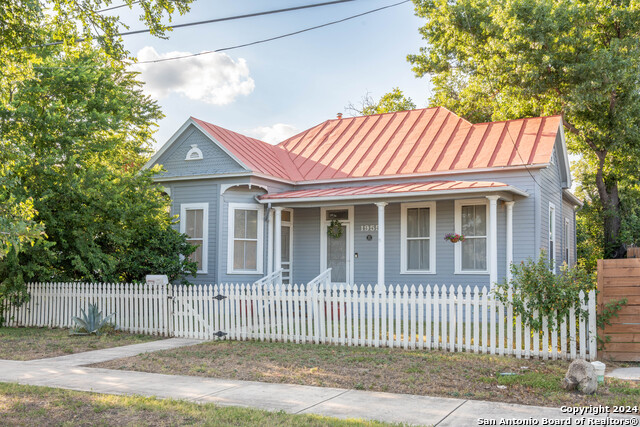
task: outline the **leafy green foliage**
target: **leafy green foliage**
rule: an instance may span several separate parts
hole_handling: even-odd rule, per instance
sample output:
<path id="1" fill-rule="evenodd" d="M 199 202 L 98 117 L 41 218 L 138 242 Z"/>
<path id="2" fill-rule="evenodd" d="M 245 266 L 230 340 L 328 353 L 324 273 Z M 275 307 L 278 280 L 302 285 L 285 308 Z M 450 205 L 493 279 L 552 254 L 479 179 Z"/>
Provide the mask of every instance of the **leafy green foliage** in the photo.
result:
<path id="1" fill-rule="evenodd" d="M 418 78 L 429 74 L 434 86 L 432 104 L 445 106 L 473 121 L 499 120 L 562 113 L 570 151 L 580 155 L 578 177 L 586 187 L 594 189 L 591 200 L 602 207 L 599 217 L 603 237 L 599 249 L 607 257 L 621 256 L 623 205 L 619 182 L 638 180 L 640 150 L 640 3 L 630 1 L 616 2 L 561 0 L 414 0 L 417 15 L 427 21 L 420 31 L 427 44 L 419 53 L 408 57 Z"/>
<path id="2" fill-rule="evenodd" d="M 598 337 L 599 348 L 603 350 L 607 343 L 610 342 L 611 337 L 603 334 L 604 327 L 607 325 L 611 325 L 611 319 L 614 317 L 618 317 L 618 313 L 628 302 L 628 298 L 621 298 L 623 299 L 614 300 L 604 304 L 597 316 Z"/>
<path id="3" fill-rule="evenodd" d="M 375 101 L 368 92 L 362 99 L 359 107 L 351 103 L 344 108 L 351 111 L 356 115 L 371 115 L 399 111 L 411 110 L 417 108 L 411 98 L 405 97 L 404 93 L 397 87 L 392 89 L 392 91 L 384 95 L 377 101 Z"/>
<path id="4" fill-rule="evenodd" d="M 75 316 L 72 318 L 77 328 L 71 333 L 76 334 L 91 334 L 100 335 L 103 328 L 108 325 L 115 315 L 115 312 L 105 317 L 104 318 L 102 312 L 98 310 L 97 305 L 93 304 L 90 304 L 86 313 L 83 308 L 81 311 L 81 317 Z"/>
<path id="5" fill-rule="evenodd" d="M 558 328 L 561 320 L 569 315 L 570 309 L 574 307 L 576 315 L 587 316 L 588 312 L 582 309 L 582 304 L 586 302 L 589 291 L 596 288 L 596 281 L 595 274 L 588 272 L 581 264 L 570 269 L 566 264 L 561 267 L 561 273 L 557 275 L 550 271 L 547 258 L 543 252 L 537 261 L 530 259 L 519 264 L 511 264 L 512 277 L 510 281 L 504 280 L 496 285 L 493 292 L 499 301 L 513 306 L 514 313 L 522 316 L 523 322 L 535 330 L 539 331 L 543 329 L 543 318 L 547 316 L 549 329 L 554 330 Z M 580 291 L 584 292 L 585 301 L 580 299 Z"/>
<path id="6" fill-rule="evenodd" d="M 103 281 L 142 280 L 145 274 L 167 274 L 172 279 L 195 273 L 196 267 L 187 257 L 195 249 L 173 228 L 175 220 L 168 216 L 169 200 L 153 182 L 151 177 L 157 170 L 139 172 L 147 158 L 154 122 L 162 116 L 155 102 L 142 95 L 134 74 L 126 72 L 123 66 L 109 60 L 103 54 L 80 48 L 74 55 L 60 54 L 44 58 L 42 67 L 35 69 L 33 77 L 25 80 L 1 114 L 8 118 L 6 126 L 0 126 L 3 137 L 20 147 L 26 159 L 15 171 L 24 186 L 16 190 L 21 197 L 31 197 L 37 213 L 35 220 L 45 224 L 48 244 L 25 248 L 18 256 L 25 280 L 74 280 Z"/>
<path id="7" fill-rule="evenodd" d="M 146 273 L 166 274 L 174 281 L 196 272 L 196 265 L 187 258 L 195 250 L 175 228 L 175 219 L 168 216 L 169 201 L 150 179 L 156 171 L 138 172 L 149 156 L 155 124 L 162 116 L 157 104 L 142 94 L 135 74 L 126 71 L 127 54 L 117 33 L 125 27 L 117 15 L 128 7 L 104 15 L 98 11 L 112 3 L 107 0 L 78 1 L 72 0 L 0 2 L 0 178 L 0 308 L 6 300 L 18 304 L 27 298 L 23 285 L 26 280 L 141 280 Z M 156 35 L 163 36 L 167 29 L 164 23 L 174 12 L 185 13 L 191 0 L 124 0 L 127 5 L 142 9 L 141 21 Z M 48 47 L 43 45 L 57 41 L 62 44 Z"/>

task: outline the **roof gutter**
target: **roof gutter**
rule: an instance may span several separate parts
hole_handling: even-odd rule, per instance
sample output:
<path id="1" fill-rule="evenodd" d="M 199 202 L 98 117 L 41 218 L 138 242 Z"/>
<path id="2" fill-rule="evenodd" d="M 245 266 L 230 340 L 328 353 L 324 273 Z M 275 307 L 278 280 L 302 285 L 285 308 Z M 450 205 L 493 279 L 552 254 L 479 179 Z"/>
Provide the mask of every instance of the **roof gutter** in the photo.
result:
<path id="1" fill-rule="evenodd" d="M 566 189 L 565 188 L 562 192 L 564 198 L 565 198 L 575 206 L 582 207 L 583 207 L 584 203 L 576 196 L 568 190 Z"/>
<path id="2" fill-rule="evenodd" d="M 315 197 L 303 197 L 299 198 L 291 197 L 257 199 L 261 204 L 270 203 L 274 204 L 283 203 L 297 203 L 312 202 L 335 201 L 362 200 L 370 199 L 391 198 L 401 198 L 423 196 L 437 196 L 448 195 L 471 194 L 483 193 L 508 192 L 518 196 L 529 197 L 528 193 L 515 187 L 508 185 L 509 186 L 479 188 L 473 189 L 447 190 L 435 190 L 419 192 L 378 193 L 376 194 L 352 195 L 325 196 Z"/>

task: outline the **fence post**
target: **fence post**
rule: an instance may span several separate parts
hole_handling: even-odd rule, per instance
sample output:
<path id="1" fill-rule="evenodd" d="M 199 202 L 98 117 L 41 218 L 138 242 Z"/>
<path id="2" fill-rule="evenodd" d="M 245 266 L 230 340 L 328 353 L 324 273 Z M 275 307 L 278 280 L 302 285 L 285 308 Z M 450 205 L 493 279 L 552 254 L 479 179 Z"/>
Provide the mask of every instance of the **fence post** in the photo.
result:
<path id="1" fill-rule="evenodd" d="M 156 292 L 151 292 L 152 295 L 158 295 L 160 299 L 158 306 L 159 313 L 152 313 L 158 320 L 158 332 L 163 335 L 171 336 L 170 326 L 171 322 L 171 311 L 172 305 L 169 301 L 170 298 L 168 294 L 169 284 L 168 277 L 165 275 L 146 275 L 146 284 L 150 287 L 149 291 L 153 290 Z M 156 304 L 151 304 L 151 307 L 155 308 Z M 151 313 L 147 313 L 147 317 L 151 315 Z"/>
<path id="2" fill-rule="evenodd" d="M 597 339 L 596 304 L 596 291 L 592 289 L 589 293 L 589 299 L 588 303 L 589 317 L 589 360 L 597 360 Z"/>

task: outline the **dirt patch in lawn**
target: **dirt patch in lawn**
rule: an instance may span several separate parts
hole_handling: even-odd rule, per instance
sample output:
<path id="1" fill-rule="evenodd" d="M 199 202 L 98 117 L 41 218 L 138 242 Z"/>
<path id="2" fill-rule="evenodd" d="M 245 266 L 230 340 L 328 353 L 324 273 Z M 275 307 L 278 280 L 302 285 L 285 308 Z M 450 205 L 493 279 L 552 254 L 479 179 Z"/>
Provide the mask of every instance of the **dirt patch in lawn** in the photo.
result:
<path id="1" fill-rule="evenodd" d="M 152 398 L 103 395 L 85 392 L 78 392 L 51 388 L 0 383 L 0 417 L 3 425 L 45 426 L 54 425 L 71 425 L 94 426 L 98 425 L 141 426 L 210 425 L 246 426 L 253 425 L 280 426 L 353 426 L 357 425 L 380 426 L 389 424 L 351 420 L 343 420 L 311 415 L 293 415 L 280 412 L 271 412 L 246 408 L 220 407 L 213 404 L 201 404 L 167 399 L 163 400 Z"/>
<path id="2" fill-rule="evenodd" d="M 98 336 L 85 336 L 69 335 L 69 329 L 23 328 L 0 328 L 0 359 L 19 360 L 29 360 L 53 357 L 126 345 L 135 344 L 157 340 L 161 338 L 157 336 L 138 335 L 121 332 L 111 332 Z"/>
<path id="3" fill-rule="evenodd" d="M 637 405 L 640 400 L 640 384 L 608 379 L 595 396 L 587 396 L 566 392 L 559 387 L 570 362 L 529 360 L 487 355 L 433 351 L 409 351 L 398 349 L 350 347 L 257 342 L 217 341 L 172 350 L 162 351 L 102 363 L 94 366 L 106 368 L 184 375 L 344 388 L 497 401 L 544 406 L 571 405 Z"/>

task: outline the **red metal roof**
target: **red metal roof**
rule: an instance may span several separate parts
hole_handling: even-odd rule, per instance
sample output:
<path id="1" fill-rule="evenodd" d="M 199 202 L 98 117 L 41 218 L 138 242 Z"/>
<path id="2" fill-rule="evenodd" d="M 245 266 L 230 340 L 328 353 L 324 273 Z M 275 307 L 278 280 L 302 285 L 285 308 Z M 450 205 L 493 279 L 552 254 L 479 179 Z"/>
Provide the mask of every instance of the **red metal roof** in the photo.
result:
<path id="1" fill-rule="evenodd" d="M 292 181 L 307 181 L 420 174 L 548 163 L 561 125 L 561 116 L 530 118 L 499 122 L 472 124 L 443 107 L 437 107 L 367 116 L 329 120 L 288 139 L 275 146 L 239 134 L 199 120 L 193 119 L 252 170 Z"/>
<path id="2" fill-rule="evenodd" d="M 385 184 L 373 186 L 346 187 L 318 189 L 298 190 L 272 194 L 267 194 L 260 197 L 261 200 L 285 199 L 294 199 L 344 197 L 371 196 L 379 195 L 434 192 L 449 192 L 459 190 L 465 190 L 476 189 L 480 190 L 497 189 L 506 190 L 510 187 L 506 184 L 500 182 L 482 181 L 433 181 L 429 182 L 392 184 Z"/>
<path id="3" fill-rule="evenodd" d="M 236 157 L 249 168 L 253 171 L 289 180 L 294 180 L 300 178 L 295 169 L 291 164 L 283 149 L 259 140 L 240 134 L 192 117 L 194 121 L 219 142 Z"/>

